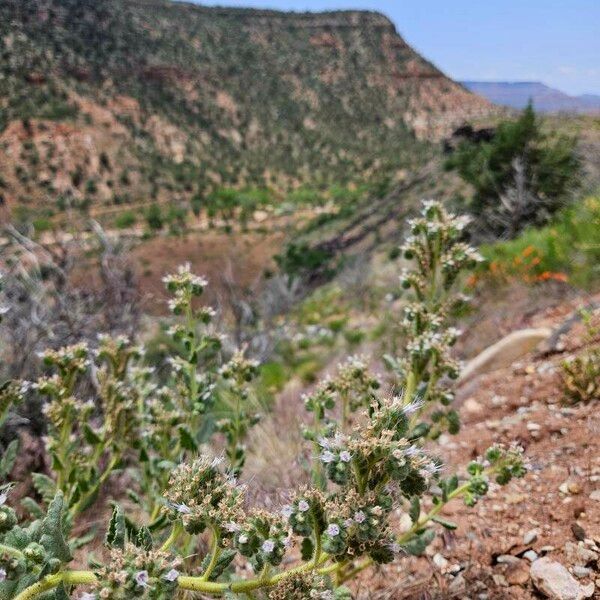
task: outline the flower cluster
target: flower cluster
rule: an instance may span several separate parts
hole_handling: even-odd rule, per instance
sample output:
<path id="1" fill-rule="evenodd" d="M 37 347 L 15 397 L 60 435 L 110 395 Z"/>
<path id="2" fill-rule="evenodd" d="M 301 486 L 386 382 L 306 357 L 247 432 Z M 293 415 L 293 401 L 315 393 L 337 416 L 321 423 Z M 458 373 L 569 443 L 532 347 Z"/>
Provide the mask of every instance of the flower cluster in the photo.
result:
<path id="1" fill-rule="evenodd" d="M 23 401 L 25 392 L 28 386 L 15 381 L 8 380 L 0 385 L 0 425 L 4 423 L 10 409 L 18 405 Z"/>
<path id="2" fill-rule="evenodd" d="M 163 279 L 168 291 L 172 293 L 173 297 L 168 301 L 169 309 L 177 316 L 183 315 L 190 310 L 191 299 L 202 295 L 208 283 L 206 279 L 191 272 L 190 263 L 179 266 L 176 273 L 167 275 Z"/>
<path id="3" fill-rule="evenodd" d="M 334 600 L 335 596 L 330 590 L 325 589 L 325 584 L 321 577 L 316 576 L 310 572 L 292 574 L 282 579 L 269 593 L 268 600 Z"/>
<path id="4" fill-rule="evenodd" d="M 350 560 L 362 555 L 369 554 L 374 561 L 379 563 L 390 562 L 393 558 L 394 553 L 400 550 L 396 547 L 388 519 L 393 506 L 392 496 L 387 492 L 376 493 L 371 491 L 361 495 L 355 491 L 351 491 L 343 497 L 337 497 L 327 505 L 328 524 L 321 536 L 321 542 L 324 550 L 335 557 L 337 561 Z"/>
<path id="5" fill-rule="evenodd" d="M 415 394 L 424 401 L 422 407 L 413 418 L 413 426 L 419 425 L 418 433 L 435 438 L 445 430 L 455 434 L 460 427 L 456 411 L 444 408 L 451 404 L 454 396 L 446 381 L 459 378 L 460 366 L 452 357 L 450 351 L 461 332 L 448 325 L 449 316 L 455 308 L 467 300 L 463 295 L 453 291 L 461 271 L 475 267 L 482 259 L 476 250 L 461 241 L 470 219 L 459 217 L 449 214 L 439 202 L 427 201 L 423 203 L 421 216 L 409 221 L 410 234 L 401 248 L 401 257 L 412 262 L 411 267 L 403 269 L 400 278 L 401 289 L 411 290 L 416 301 L 410 301 L 404 306 L 401 327 L 405 340 L 406 354 L 398 358 L 386 357 L 386 362 L 405 386 L 404 401 L 411 402 Z M 431 405 L 442 406 L 429 414 L 429 421 L 418 422 L 422 412 Z"/>
<path id="6" fill-rule="evenodd" d="M 291 534 L 282 517 L 257 509 L 252 512 L 245 520 L 242 526 L 235 523 L 228 524 L 228 529 L 234 530 L 234 545 L 242 556 L 252 559 L 254 570 L 259 573 L 266 564 L 277 567 L 282 561 L 286 551 L 291 545 Z"/>
<path id="7" fill-rule="evenodd" d="M 131 543 L 126 543 L 123 548 L 115 548 L 111 549 L 107 564 L 97 571 L 97 579 L 90 593 L 83 598 L 91 600 L 128 600 L 132 598 L 138 598 L 148 600 L 168 600 L 177 597 L 177 580 L 179 576 L 182 561 L 164 552 L 139 547 Z"/>
<path id="8" fill-rule="evenodd" d="M 223 543 L 235 534 L 229 524 L 241 522 L 243 516 L 241 509 L 243 498 L 243 489 L 233 478 L 222 473 L 219 469 L 220 460 L 202 457 L 189 464 L 181 464 L 174 471 L 164 494 L 167 504 L 164 510 L 171 520 L 181 520 L 186 531 L 193 534 L 201 533 L 207 528 L 211 528 Z"/>
<path id="9" fill-rule="evenodd" d="M 380 389 L 380 382 L 369 370 L 366 360 L 361 357 L 352 356 L 339 366 L 336 374 L 320 383 L 310 395 L 303 396 L 304 405 L 307 411 L 313 413 L 314 419 L 312 426 L 304 428 L 303 433 L 305 439 L 311 440 L 316 454 L 322 458 L 321 462 L 327 465 L 327 471 L 332 474 L 338 472 L 340 483 L 348 469 L 345 465 L 345 454 L 337 459 L 330 448 L 325 447 L 323 440 L 328 440 L 325 444 L 332 444 L 332 440 L 339 425 L 342 431 L 347 431 L 353 422 L 356 412 L 379 404 L 378 390 Z M 323 487 L 324 480 L 321 466 L 318 462 L 313 471 L 313 481 Z M 332 413 L 338 404 L 340 414 L 339 422 Z"/>
<path id="10" fill-rule="evenodd" d="M 41 357 L 45 366 L 55 368 L 65 383 L 70 383 L 73 378 L 77 375 L 85 372 L 89 365 L 89 350 L 87 344 L 83 343 L 79 343 L 61 348 L 57 350 L 50 349 L 43 352 Z"/>

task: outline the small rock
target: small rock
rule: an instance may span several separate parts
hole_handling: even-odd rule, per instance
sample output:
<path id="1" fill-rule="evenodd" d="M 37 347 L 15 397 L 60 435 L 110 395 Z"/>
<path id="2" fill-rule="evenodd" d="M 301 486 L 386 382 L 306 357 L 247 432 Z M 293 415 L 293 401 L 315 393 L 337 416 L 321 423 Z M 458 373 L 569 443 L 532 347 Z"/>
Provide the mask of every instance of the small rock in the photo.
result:
<path id="1" fill-rule="evenodd" d="M 534 529 L 529 531 L 524 534 L 523 538 L 523 542 L 526 546 L 533 543 L 537 540 L 538 536 L 538 531 Z"/>
<path id="2" fill-rule="evenodd" d="M 464 592 L 466 588 L 466 583 L 464 577 L 460 573 L 450 583 L 448 588 L 450 593 L 454 595 Z"/>
<path id="3" fill-rule="evenodd" d="M 575 565 L 572 570 L 574 575 L 578 578 L 584 578 L 590 575 L 592 571 L 588 568 L 584 566 L 579 565 Z"/>
<path id="4" fill-rule="evenodd" d="M 491 402 L 492 406 L 496 407 L 503 406 L 506 402 L 506 397 L 497 395 L 494 395 L 491 400 Z"/>
<path id="5" fill-rule="evenodd" d="M 574 522 L 571 525 L 571 530 L 574 536 L 578 541 L 582 541 L 585 540 L 586 536 L 585 530 L 578 523 Z"/>
<path id="6" fill-rule="evenodd" d="M 495 561 L 499 564 L 516 564 L 520 563 L 520 559 L 517 557 L 510 555 L 499 555 Z"/>
<path id="7" fill-rule="evenodd" d="M 524 585 L 528 582 L 529 578 L 529 571 L 524 561 L 518 559 L 517 563 L 512 564 L 508 566 L 505 577 L 507 581 L 510 585 Z"/>
<path id="8" fill-rule="evenodd" d="M 594 595 L 594 584 L 595 583 L 591 582 L 590 583 L 582 587 L 584 598 L 592 598 Z"/>
<path id="9" fill-rule="evenodd" d="M 585 591 L 582 587 L 561 563 L 555 562 L 548 558 L 544 557 L 532 563 L 530 570 L 530 576 L 535 587 L 547 597 L 553 600 L 582 600 L 586 597 Z"/>
<path id="10" fill-rule="evenodd" d="M 533 562 L 538 559 L 538 554 L 533 550 L 529 550 L 523 554 L 523 557 L 528 560 L 528 561 Z"/>
<path id="11" fill-rule="evenodd" d="M 592 491 L 589 497 L 591 500 L 600 502 L 600 489 L 599 489 Z"/>
<path id="12" fill-rule="evenodd" d="M 568 494 L 575 495 L 581 493 L 582 489 L 580 484 L 575 481 L 564 481 L 559 487 L 559 491 L 566 495 L 570 495 Z"/>
<path id="13" fill-rule="evenodd" d="M 535 431 L 539 431 L 541 428 L 541 427 L 538 423 L 532 422 L 528 422 L 526 426 L 529 431 L 531 432 Z"/>
<path id="14" fill-rule="evenodd" d="M 433 557 L 432 560 L 436 567 L 437 567 L 441 570 L 443 570 L 447 568 L 449 563 L 447 559 L 442 555 L 440 553 L 436 553 Z"/>
<path id="15" fill-rule="evenodd" d="M 469 413 L 474 414 L 481 413 L 483 410 L 483 406 L 472 397 L 465 400 L 463 406 L 464 410 Z"/>

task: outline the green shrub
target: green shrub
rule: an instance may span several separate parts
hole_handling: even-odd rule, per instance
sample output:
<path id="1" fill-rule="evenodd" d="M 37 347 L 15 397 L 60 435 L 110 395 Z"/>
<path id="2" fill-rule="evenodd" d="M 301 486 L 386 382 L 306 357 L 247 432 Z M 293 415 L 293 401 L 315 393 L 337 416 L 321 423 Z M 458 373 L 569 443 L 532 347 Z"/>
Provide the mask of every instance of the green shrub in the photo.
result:
<path id="1" fill-rule="evenodd" d="M 147 210 L 145 216 L 147 224 L 150 230 L 158 231 L 162 229 L 164 225 L 164 221 L 163 216 L 161 209 L 159 205 L 154 202 Z"/>
<path id="2" fill-rule="evenodd" d="M 46 218 L 41 217 L 33 220 L 32 224 L 34 228 L 37 233 L 41 233 L 45 231 L 49 231 L 52 227 L 52 221 Z"/>
<path id="3" fill-rule="evenodd" d="M 506 234 L 512 237 L 528 225 L 542 225 L 548 221 L 552 214 L 563 206 L 570 190 L 577 183 L 579 163 L 575 150 L 575 140 L 561 136 L 551 136 L 543 132 L 540 124 L 530 104 L 517 120 L 504 121 L 499 124 L 491 141 L 475 142 L 464 140 L 445 163 L 446 168 L 456 170 L 463 180 L 473 186 L 474 192 L 468 205 L 473 214 L 479 217 L 481 227 L 496 234 Z"/>
<path id="4" fill-rule="evenodd" d="M 570 360 L 563 362 L 562 367 L 561 375 L 565 397 L 569 403 L 575 404 L 580 402 L 584 403 L 588 403 L 592 401 L 600 401 L 600 347 L 585 353 Z"/>
<path id="5" fill-rule="evenodd" d="M 115 226 L 120 229 L 125 229 L 130 228 L 134 226 L 136 222 L 136 215 L 131 211 L 127 211 L 117 215 L 115 219 Z"/>

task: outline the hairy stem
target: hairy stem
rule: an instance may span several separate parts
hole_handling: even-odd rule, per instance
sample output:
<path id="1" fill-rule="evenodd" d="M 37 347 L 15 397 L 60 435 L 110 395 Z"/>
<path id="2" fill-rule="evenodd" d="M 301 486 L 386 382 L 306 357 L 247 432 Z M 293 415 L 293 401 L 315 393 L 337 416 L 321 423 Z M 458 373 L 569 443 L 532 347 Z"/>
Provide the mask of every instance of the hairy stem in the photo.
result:
<path id="1" fill-rule="evenodd" d="M 213 533 L 211 549 L 211 558 L 209 563 L 206 569 L 201 578 L 204 582 L 208 580 L 216 565 L 220 554 L 220 536 L 217 530 L 213 529 L 212 533 Z"/>
<path id="2" fill-rule="evenodd" d="M 30 600 L 49 590 L 53 589 L 62 583 L 69 585 L 82 585 L 94 583 L 96 579 L 95 574 L 91 571 L 65 571 L 44 577 L 42 580 L 28 587 L 15 597 L 14 600 Z"/>
<path id="3" fill-rule="evenodd" d="M 178 538 L 182 531 L 182 526 L 180 522 L 176 522 L 173 526 L 170 534 L 161 547 L 160 550 L 164 552 L 168 551 Z"/>

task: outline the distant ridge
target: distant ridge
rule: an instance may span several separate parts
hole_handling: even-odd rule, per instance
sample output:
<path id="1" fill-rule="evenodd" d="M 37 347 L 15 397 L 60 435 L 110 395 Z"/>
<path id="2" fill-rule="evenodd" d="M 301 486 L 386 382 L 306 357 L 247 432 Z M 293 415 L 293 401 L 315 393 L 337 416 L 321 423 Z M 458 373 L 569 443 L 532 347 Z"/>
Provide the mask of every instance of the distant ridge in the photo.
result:
<path id="1" fill-rule="evenodd" d="M 321 186 L 401 179 L 423 160 L 432 145 L 465 120 L 492 110 L 490 103 L 457 84 L 408 45 L 388 18 L 377 12 L 347 11 L 316 13 L 293 13 L 248 9 L 214 8 L 164 0 L 0 0 L 0 199 L 7 207 L 61 204 L 75 206 L 129 204 L 154 199 L 167 201 L 205 195 L 218 187 L 269 187 L 281 191 L 304 185 Z"/>
<path id="2" fill-rule="evenodd" d="M 578 96 L 572 96 L 541 82 L 529 81 L 518 82 L 500 81 L 496 82 L 488 81 L 462 81 L 461 83 L 468 89 L 496 104 L 519 109 L 524 108 L 531 99 L 537 111 L 551 113 L 561 112 L 584 113 L 600 113 L 600 95 L 587 94 Z"/>

